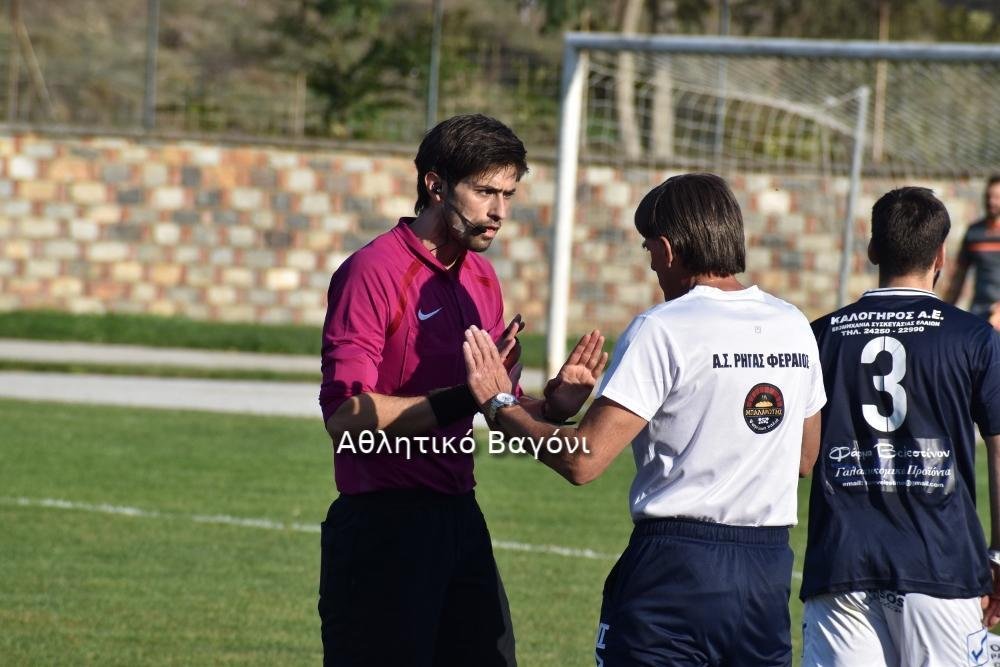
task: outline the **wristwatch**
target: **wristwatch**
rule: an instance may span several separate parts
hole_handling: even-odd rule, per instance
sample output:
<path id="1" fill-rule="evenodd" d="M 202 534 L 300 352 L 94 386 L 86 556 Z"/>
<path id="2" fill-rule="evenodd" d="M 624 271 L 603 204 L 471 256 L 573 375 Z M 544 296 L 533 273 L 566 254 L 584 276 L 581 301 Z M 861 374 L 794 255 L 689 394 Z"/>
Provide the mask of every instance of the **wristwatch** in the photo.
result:
<path id="1" fill-rule="evenodd" d="M 490 399 L 483 408 L 483 412 L 487 420 L 491 422 L 495 420 L 496 412 L 501 408 L 513 406 L 518 404 L 518 399 L 513 395 L 502 391 Z"/>
<path id="2" fill-rule="evenodd" d="M 991 549 L 988 552 L 988 559 L 991 564 L 996 566 L 1000 566 L 1000 551 Z"/>

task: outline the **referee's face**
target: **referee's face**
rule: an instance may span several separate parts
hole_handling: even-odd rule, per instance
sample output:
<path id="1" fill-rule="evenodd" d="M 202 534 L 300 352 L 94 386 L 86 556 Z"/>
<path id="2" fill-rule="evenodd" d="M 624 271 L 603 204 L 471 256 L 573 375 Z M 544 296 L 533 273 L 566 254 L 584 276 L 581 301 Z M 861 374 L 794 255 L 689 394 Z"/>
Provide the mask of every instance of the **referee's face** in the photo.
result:
<path id="1" fill-rule="evenodd" d="M 452 238 L 465 248 L 474 252 L 483 252 L 489 247 L 509 213 L 512 198 L 515 193 L 518 180 L 516 168 L 508 165 L 492 173 L 485 173 L 467 177 L 458 182 L 445 198 L 444 215 Z"/>

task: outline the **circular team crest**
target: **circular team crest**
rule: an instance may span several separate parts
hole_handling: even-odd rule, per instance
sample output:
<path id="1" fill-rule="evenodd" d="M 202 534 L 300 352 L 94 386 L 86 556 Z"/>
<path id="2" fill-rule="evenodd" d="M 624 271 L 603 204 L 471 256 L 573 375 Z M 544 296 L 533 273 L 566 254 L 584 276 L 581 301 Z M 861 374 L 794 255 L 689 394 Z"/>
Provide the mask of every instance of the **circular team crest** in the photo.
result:
<path id="1" fill-rule="evenodd" d="M 785 411 L 783 397 L 781 390 L 773 384 L 765 383 L 760 383 L 751 388 L 744 402 L 743 415 L 748 427 L 755 433 L 767 433 L 775 429 L 783 419 Z"/>

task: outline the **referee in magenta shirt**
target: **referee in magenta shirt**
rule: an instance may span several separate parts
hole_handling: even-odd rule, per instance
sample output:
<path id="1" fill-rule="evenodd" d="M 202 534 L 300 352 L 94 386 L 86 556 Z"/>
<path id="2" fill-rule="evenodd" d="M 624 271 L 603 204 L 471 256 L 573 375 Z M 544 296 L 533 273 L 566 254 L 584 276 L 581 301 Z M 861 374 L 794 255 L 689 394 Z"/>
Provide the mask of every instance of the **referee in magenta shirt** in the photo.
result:
<path id="1" fill-rule="evenodd" d="M 510 614 L 485 522 L 474 496 L 472 418 L 480 408 L 468 390 L 462 350 L 465 329 L 474 325 L 490 333 L 516 380 L 518 349 L 515 336 L 523 326 L 517 316 L 505 330 L 500 283 L 490 263 L 481 257 L 501 228 L 520 179 L 528 170 L 523 142 L 504 124 L 479 114 L 447 119 L 428 132 L 418 149 L 416 218 L 405 218 L 347 259 L 332 276 L 323 335 L 320 402 L 334 451 L 334 476 L 339 493 L 323 524 L 319 606 L 326 665 L 488 666 L 516 664 Z M 539 417 L 562 421 L 577 412 L 596 381 L 579 382 L 575 372 L 572 381 L 548 383 L 545 400 L 522 399 L 522 404 Z"/>

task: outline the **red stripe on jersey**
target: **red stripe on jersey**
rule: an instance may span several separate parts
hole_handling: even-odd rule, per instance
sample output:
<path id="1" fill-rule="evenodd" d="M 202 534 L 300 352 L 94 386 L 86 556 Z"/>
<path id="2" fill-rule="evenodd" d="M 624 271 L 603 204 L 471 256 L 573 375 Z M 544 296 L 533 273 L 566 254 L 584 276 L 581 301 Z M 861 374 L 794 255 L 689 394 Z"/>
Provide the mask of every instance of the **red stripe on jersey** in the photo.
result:
<path id="1" fill-rule="evenodd" d="M 1000 251 L 1000 241 L 982 241 L 978 242 L 972 242 L 967 245 L 967 250 L 973 252 L 995 252 Z"/>
<path id="2" fill-rule="evenodd" d="M 398 295 L 397 310 L 388 327 L 386 335 L 388 338 L 392 336 L 398 328 L 405 313 L 407 302 L 407 294 L 410 284 L 421 267 L 421 261 L 415 258 L 402 278 Z"/>

